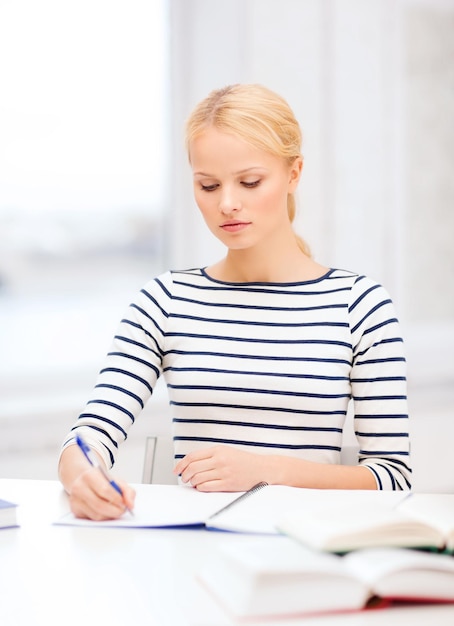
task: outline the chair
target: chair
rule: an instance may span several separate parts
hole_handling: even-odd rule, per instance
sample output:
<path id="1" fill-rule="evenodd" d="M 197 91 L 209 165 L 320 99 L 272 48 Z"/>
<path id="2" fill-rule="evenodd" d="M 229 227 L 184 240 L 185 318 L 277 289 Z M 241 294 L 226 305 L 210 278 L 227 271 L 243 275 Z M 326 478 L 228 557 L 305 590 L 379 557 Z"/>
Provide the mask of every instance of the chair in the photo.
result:
<path id="1" fill-rule="evenodd" d="M 352 445 L 343 445 L 341 449 L 340 456 L 340 461 L 342 465 L 356 466 L 358 462 L 358 457 L 359 447 L 356 443 Z"/>
<path id="2" fill-rule="evenodd" d="M 149 436 L 146 438 L 145 451 L 145 455 L 142 478 L 142 483 L 169 484 L 178 484 L 178 477 L 173 472 L 174 456 L 173 441 L 171 436 Z"/>

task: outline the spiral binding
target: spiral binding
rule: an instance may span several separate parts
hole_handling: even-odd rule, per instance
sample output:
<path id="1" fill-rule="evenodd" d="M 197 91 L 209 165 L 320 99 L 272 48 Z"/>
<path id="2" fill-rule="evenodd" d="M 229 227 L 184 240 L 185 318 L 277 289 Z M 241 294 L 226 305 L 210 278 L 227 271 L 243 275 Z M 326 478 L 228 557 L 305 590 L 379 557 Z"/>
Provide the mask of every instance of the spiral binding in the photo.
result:
<path id="1" fill-rule="evenodd" d="M 211 519 L 224 512 L 228 509 L 234 506 L 246 498 L 255 493 L 264 487 L 269 485 L 266 481 L 261 481 L 255 485 L 247 491 L 242 494 L 237 498 L 207 518 Z"/>

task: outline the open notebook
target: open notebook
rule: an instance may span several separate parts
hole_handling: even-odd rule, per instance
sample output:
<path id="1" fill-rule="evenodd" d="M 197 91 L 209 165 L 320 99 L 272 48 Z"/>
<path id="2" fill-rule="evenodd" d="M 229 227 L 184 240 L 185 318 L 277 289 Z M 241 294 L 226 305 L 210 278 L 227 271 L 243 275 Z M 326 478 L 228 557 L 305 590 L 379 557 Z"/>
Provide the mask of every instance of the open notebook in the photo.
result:
<path id="1" fill-rule="evenodd" d="M 283 516 L 301 514 L 314 517 L 319 509 L 325 510 L 328 503 L 332 511 L 371 508 L 389 510 L 396 506 L 406 495 L 401 492 L 315 490 L 261 483 L 247 492 L 237 493 L 216 492 L 212 493 L 203 493 L 189 486 L 169 485 L 137 485 L 136 503 L 133 514 L 125 513 L 120 519 L 100 522 L 80 519 L 69 513 L 58 519 L 55 523 L 68 525 L 145 528 L 201 527 L 239 532 L 278 534 L 277 523 Z"/>
<path id="2" fill-rule="evenodd" d="M 233 506 L 240 503 L 247 497 L 252 497 L 255 492 L 263 487 L 264 482 L 247 492 L 235 493 L 222 492 L 206 493 L 200 492 L 190 486 L 170 485 L 142 485 L 136 486 L 137 494 L 133 514 L 126 512 L 119 519 L 102 521 L 94 521 L 76 518 L 72 513 L 68 513 L 54 523 L 60 524 L 84 526 L 96 526 L 136 528 L 182 528 L 203 526 L 217 528 L 216 521 L 220 519 L 223 511 L 227 511 L 227 507 Z"/>

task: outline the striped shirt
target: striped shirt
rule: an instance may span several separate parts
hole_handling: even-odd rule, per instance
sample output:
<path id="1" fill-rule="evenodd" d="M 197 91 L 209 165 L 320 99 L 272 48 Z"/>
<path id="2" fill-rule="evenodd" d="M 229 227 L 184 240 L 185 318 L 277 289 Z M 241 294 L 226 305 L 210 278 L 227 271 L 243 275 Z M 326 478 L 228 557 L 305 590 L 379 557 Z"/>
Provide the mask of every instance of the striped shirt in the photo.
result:
<path id="1" fill-rule="evenodd" d="M 359 463 L 372 471 L 379 489 L 405 490 L 410 488 L 409 442 L 406 388 L 406 366 L 399 326 L 391 300 L 384 288 L 369 278 L 342 270 L 332 269 L 319 279 L 294 283 L 228 283 L 213 279 L 201 268 L 184 271 L 169 271 L 152 280 L 142 289 L 122 320 L 91 397 L 64 444 L 72 443 L 77 428 L 110 466 L 114 463 L 117 449 L 152 393 L 158 377 L 163 373 L 167 386 L 173 425 L 173 435 L 176 461 L 193 450 L 218 444 L 232 445 L 254 453 L 287 455 L 322 463 L 339 464 L 343 429 L 349 403 L 353 402 L 354 428 L 359 446 Z"/>

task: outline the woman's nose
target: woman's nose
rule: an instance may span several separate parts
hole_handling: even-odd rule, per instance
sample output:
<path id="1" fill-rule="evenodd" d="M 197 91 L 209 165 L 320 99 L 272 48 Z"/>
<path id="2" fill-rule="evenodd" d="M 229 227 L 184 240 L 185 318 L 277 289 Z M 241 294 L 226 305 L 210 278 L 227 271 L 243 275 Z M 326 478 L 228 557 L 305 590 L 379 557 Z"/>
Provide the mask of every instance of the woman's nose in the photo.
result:
<path id="1" fill-rule="evenodd" d="M 220 212 L 227 214 L 232 212 L 237 211 L 241 208 L 241 202 L 237 195 L 231 190 L 224 188 L 222 191 L 218 207 Z"/>

